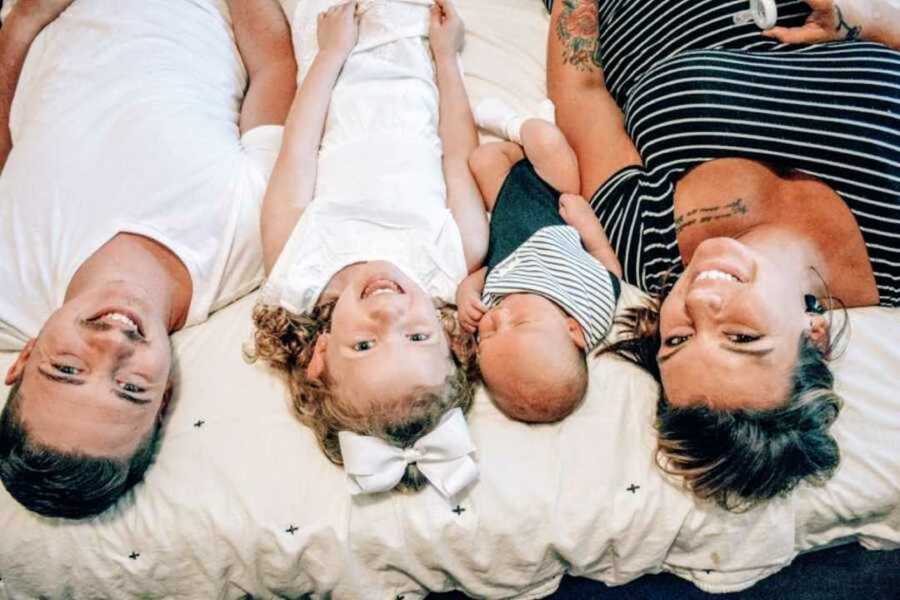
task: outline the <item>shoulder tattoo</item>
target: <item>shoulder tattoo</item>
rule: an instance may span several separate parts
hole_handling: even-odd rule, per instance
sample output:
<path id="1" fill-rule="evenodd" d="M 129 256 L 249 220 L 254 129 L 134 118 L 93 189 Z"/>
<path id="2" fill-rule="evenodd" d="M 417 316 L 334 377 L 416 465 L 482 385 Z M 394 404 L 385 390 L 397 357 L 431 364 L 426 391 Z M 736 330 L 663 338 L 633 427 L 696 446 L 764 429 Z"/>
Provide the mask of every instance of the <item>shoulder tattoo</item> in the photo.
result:
<path id="1" fill-rule="evenodd" d="M 557 35 L 563 46 L 563 57 L 564 61 L 583 71 L 601 68 L 599 53 L 599 27 L 598 0 L 561 0 L 563 4 L 557 23 Z"/>

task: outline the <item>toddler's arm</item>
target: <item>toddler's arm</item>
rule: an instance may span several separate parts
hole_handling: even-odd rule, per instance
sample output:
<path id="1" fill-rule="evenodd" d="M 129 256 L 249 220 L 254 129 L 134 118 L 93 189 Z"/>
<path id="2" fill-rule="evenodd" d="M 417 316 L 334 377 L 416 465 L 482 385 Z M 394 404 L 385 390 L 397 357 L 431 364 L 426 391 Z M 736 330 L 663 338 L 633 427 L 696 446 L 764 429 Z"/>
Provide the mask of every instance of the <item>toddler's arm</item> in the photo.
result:
<path id="1" fill-rule="evenodd" d="M 344 64 L 358 38 L 358 23 L 356 15 L 356 0 L 337 5 L 319 15 L 318 34 L 319 51 L 294 99 L 287 119 L 282 147 L 272 173 L 262 206 L 261 229 L 265 270 L 270 272 L 297 222 L 313 196 L 317 172 L 317 158 L 333 88 Z"/>
<path id="2" fill-rule="evenodd" d="M 618 277 L 622 278 L 622 270 L 621 265 L 599 221 L 587 201 L 582 196 L 571 194 L 562 194 L 560 198 L 560 214 L 566 222 L 577 230 L 588 253 L 598 260 L 605 268 Z"/>
<path id="3" fill-rule="evenodd" d="M 482 199 L 475 181 L 468 167 L 468 157 L 478 145 L 478 139 L 468 99 L 458 64 L 457 55 L 462 47 L 465 27 L 450 0 L 437 0 L 432 8 L 430 32 L 430 42 L 434 56 L 439 96 L 439 133 L 443 146 L 443 168 L 448 197 L 447 202 L 461 233 L 467 267 L 470 273 L 480 267 L 486 253 L 488 238 L 488 225 Z"/>
<path id="4" fill-rule="evenodd" d="M 463 328 L 469 333 L 473 333 L 477 330 L 478 324 L 487 309 L 481 301 L 482 294 L 487 272 L 487 267 L 483 267 L 469 275 L 460 285 L 457 290 L 458 319 Z"/>

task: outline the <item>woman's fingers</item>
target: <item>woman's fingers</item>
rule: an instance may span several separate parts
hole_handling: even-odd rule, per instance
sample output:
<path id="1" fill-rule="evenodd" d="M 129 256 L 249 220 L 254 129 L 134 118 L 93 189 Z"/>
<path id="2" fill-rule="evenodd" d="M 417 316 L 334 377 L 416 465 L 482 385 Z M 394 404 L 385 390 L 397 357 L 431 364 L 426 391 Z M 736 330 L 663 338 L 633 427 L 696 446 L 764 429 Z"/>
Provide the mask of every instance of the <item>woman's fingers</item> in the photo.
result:
<path id="1" fill-rule="evenodd" d="M 801 27 L 788 28 L 782 27 L 776 27 L 762 33 L 763 35 L 777 39 L 779 42 L 787 44 L 803 44 L 824 42 L 834 39 L 818 23 L 808 23 Z"/>

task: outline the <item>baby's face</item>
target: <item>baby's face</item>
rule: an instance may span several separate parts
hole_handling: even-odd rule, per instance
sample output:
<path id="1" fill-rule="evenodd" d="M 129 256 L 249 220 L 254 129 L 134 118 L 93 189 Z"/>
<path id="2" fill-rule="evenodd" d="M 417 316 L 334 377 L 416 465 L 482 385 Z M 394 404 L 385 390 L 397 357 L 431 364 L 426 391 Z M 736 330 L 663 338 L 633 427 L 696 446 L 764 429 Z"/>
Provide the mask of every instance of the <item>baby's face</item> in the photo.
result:
<path id="1" fill-rule="evenodd" d="M 576 372 L 571 366 L 572 361 L 584 361 L 581 352 L 584 346 L 584 336 L 576 322 L 552 302 L 540 296 L 528 294 L 509 295 L 484 315 L 479 324 L 478 360 L 485 382 L 503 411 L 511 416 L 525 420 L 543 420 L 518 416 L 525 413 L 505 404 L 516 403 L 523 389 L 536 392 L 559 385 L 562 379 Z M 552 407 L 548 407 L 548 415 L 554 412 Z"/>

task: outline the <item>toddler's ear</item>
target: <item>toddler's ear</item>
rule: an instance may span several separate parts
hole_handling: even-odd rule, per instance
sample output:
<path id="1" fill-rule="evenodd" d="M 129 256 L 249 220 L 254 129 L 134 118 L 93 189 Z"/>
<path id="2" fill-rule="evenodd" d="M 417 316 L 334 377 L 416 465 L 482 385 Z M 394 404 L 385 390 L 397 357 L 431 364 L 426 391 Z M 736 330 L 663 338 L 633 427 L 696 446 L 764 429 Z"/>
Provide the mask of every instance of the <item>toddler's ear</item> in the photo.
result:
<path id="1" fill-rule="evenodd" d="M 328 340 L 330 334 L 326 333 L 322 333 L 317 337 L 311 360 L 307 365 L 306 374 L 308 379 L 313 380 L 320 381 L 325 372 L 326 363 L 325 362 L 325 352 L 327 348 Z"/>
<path id="2" fill-rule="evenodd" d="M 582 350 L 584 351 L 587 345 L 584 333 L 581 327 L 574 318 L 568 317 L 566 322 L 568 333 L 573 342 Z"/>

